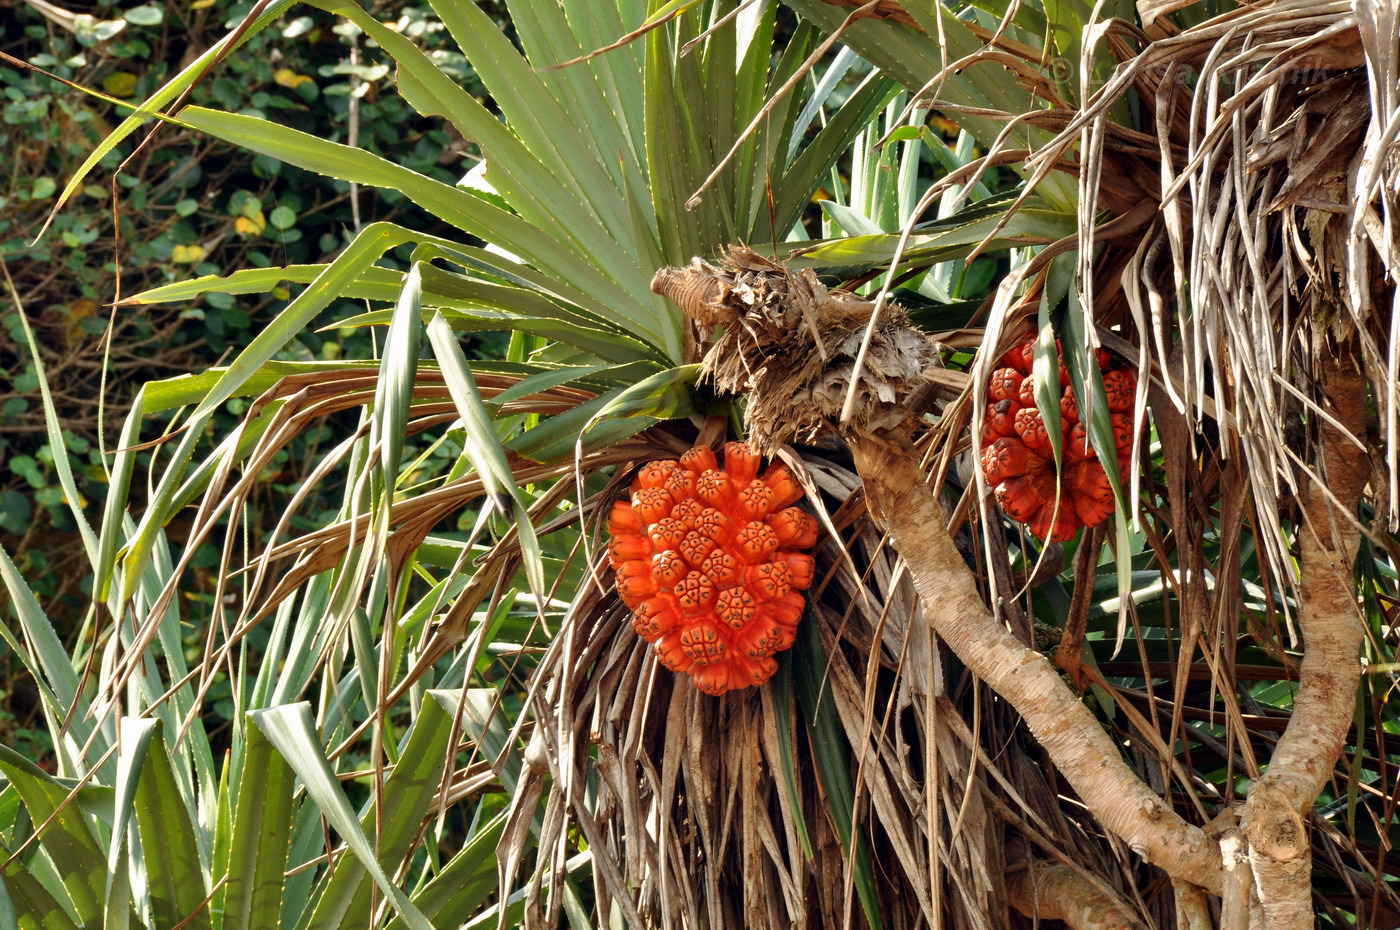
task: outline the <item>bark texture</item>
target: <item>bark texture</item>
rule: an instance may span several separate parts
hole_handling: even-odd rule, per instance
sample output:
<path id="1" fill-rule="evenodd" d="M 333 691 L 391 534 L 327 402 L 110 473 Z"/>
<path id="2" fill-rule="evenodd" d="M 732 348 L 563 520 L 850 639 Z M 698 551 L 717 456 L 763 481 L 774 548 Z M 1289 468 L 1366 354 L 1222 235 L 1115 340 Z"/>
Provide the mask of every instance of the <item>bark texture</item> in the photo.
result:
<path id="1" fill-rule="evenodd" d="M 1072 869 L 1062 864 L 1041 860 L 1026 869 L 1008 876 L 1007 891 L 1011 903 L 1022 915 L 1040 920 L 1059 920 L 1072 930 L 1144 930 L 1142 923 L 1117 901 L 1105 894 Z"/>
<path id="2" fill-rule="evenodd" d="M 1299 534 L 1300 564 L 1298 623 L 1305 644 L 1293 714 L 1264 775 L 1251 790 L 1246 803 L 1249 858 L 1262 917 L 1261 928 L 1312 928 L 1311 847 L 1305 819 L 1338 760 L 1351 724 L 1360 674 L 1359 651 L 1364 632 L 1352 576 L 1360 533 L 1354 515 L 1369 474 L 1368 454 L 1338 428 L 1324 422 L 1319 431 L 1317 466 L 1326 487 L 1308 480 L 1300 497 L 1303 525 Z M 1324 350 L 1317 363 L 1323 408 L 1354 437 L 1365 437 L 1368 406 L 1367 383 L 1352 353 Z"/>
<path id="3" fill-rule="evenodd" d="M 1247 840 L 1236 824 L 1233 809 L 1222 819 L 1226 821 L 1220 833 L 1220 841 L 1224 870 L 1219 930 L 1248 930 L 1253 919 L 1252 909 L 1257 903 L 1253 898 L 1253 880 L 1250 865 Z"/>

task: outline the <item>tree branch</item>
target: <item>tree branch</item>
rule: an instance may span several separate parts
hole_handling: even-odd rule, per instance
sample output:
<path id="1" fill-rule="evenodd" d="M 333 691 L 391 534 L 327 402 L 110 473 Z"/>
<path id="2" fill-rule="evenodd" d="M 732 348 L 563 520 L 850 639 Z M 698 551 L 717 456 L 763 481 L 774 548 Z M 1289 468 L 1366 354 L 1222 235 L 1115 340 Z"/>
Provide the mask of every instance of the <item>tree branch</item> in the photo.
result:
<path id="1" fill-rule="evenodd" d="M 1062 864 L 1039 860 L 1026 869 L 1008 876 L 1006 886 L 1010 903 L 1023 915 L 1038 920 L 1061 920 L 1072 930 L 1142 930 L 1142 924 L 1117 901 L 1109 897 L 1074 871 Z"/>
<path id="2" fill-rule="evenodd" d="M 937 346 L 908 324 L 904 311 L 892 303 L 878 309 L 850 292 L 826 289 L 811 271 L 796 272 L 735 247 L 720 267 L 697 259 L 687 268 L 658 270 L 651 286 L 708 328 L 723 326 L 705 354 L 703 366 L 719 390 L 750 393 L 745 415 L 751 440 L 767 450 L 795 438 L 814 437 L 840 421 L 870 503 L 908 567 L 925 620 L 968 668 L 1015 708 L 1054 764 L 1101 824 L 1170 876 L 1220 893 L 1222 874 L 1219 843 L 1178 815 L 1123 761 L 1120 750 L 1047 659 L 1019 642 L 983 603 L 974 578 L 948 532 L 946 517 L 908 438 L 920 427 L 929 381 L 924 373 L 943 364 Z M 844 421 L 840 415 L 858 352 L 866 355 L 856 416 Z"/>
<path id="3" fill-rule="evenodd" d="M 863 479 L 872 511 L 878 515 L 909 569 L 925 620 L 974 674 L 1015 707 L 1063 776 L 1104 827 L 1123 838 L 1134 851 L 1172 876 L 1219 893 L 1222 882 L 1219 846 L 1200 829 L 1186 822 L 1147 786 L 1125 762 L 1114 743 L 1045 657 L 1021 644 L 986 608 L 971 575 L 946 528 L 946 516 L 909 446 L 866 434 L 848 437 L 858 470 Z"/>

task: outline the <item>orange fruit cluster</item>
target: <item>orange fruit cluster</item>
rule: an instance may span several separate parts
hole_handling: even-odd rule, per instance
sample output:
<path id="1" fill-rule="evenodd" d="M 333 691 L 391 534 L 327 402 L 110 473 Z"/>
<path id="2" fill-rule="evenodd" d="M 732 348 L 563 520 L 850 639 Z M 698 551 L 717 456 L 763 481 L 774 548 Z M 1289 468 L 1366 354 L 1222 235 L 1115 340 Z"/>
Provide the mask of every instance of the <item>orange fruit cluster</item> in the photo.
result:
<path id="1" fill-rule="evenodd" d="M 1100 525 L 1113 513 L 1115 502 L 1111 483 L 1091 446 L 1064 364 L 1059 366 L 1061 435 L 1064 441 L 1063 478 L 1057 481 L 1052 448 L 1042 415 L 1035 405 L 1032 366 L 1034 339 L 1032 335 L 1005 354 L 991 377 L 981 445 L 981 466 L 1000 506 L 1014 520 L 1026 524 L 1031 533 L 1044 541 L 1070 540 L 1081 527 Z M 1100 349 L 1097 359 L 1101 369 L 1121 476 L 1125 477 L 1136 438 L 1131 413 L 1136 390 L 1136 377 L 1129 369 L 1109 367 L 1110 355 Z"/>
<path id="2" fill-rule="evenodd" d="M 760 475 L 760 456 L 743 442 L 731 442 L 725 446 L 723 469 L 711 448 L 697 446 L 676 460 L 652 461 L 642 468 L 632 484 L 630 499 L 616 502 L 609 517 L 609 556 L 621 600 L 632 610 L 635 631 L 654 646 L 659 662 L 674 672 L 690 674 L 699 690 L 712 695 L 765 683 L 778 668 L 772 655 L 791 646 L 805 603 L 803 595 L 815 576 L 813 558 L 797 550 L 809 548 L 817 541 L 817 522 L 795 505 L 803 493 L 786 466 L 773 465 Z"/>

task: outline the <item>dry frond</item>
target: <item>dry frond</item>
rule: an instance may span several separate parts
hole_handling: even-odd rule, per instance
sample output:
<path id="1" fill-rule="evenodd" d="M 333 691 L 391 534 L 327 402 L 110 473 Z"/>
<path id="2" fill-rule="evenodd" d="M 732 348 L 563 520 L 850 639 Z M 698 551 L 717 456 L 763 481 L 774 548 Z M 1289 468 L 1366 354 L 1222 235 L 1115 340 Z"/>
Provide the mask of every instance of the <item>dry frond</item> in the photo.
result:
<path id="1" fill-rule="evenodd" d="M 1157 132 L 1160 210 L 1133 249 L 1118 281 L 1103 273 L 1104 256 L 1094 257 L 1092 224 L 1081 241 L 1081 284 L 1097 318 L 1109 318 L 1124 304 L 1154 361 L 1166 399 L 1195 426 L 1207 415 L 1227 425 L 1238 438 L 1249 485 L 1260 502 L 1293 495 L 1309 479 L 1303 466 L 1309 457 L 1286 427 L 1304 411 L 1315 415 L 1313 357 L 1319 347 L 1358 334 L 1370 384 L 1385 385 L 1383 432 L 1392 490 L 1389 514 L 1395 525 L 1396 361 L 1389 325 L 1374 303 L 1393 302 L 1400 259 L 1389 225 L 1396 206 L 1397 41 L 1393 5 L 1378 2 L 1317 4 L 1293 1 L 1240 8 L 1155 43 L 1125 62 L 1033 163 L 1053 163 L 1074 143 L 1082 143 L 1081 200 L 1090 216 L 1107 180 L 1120 176 L 1127 153 L 1113 135 L 1111 105 L 1133 88 L 1152 107 Z M 1281 577 L 1289 576 L 1278 509 L 1265 504 L 1257 513 L 1273 565 Z M 1164 313 L 1170 304 L 1190 308 L 1187 325 L 1174 329 Z"/>
<path id="2" fill-rule="evenodd" d="M 652 290 L 669 298 L 701 324 L 725 326 L 704 354 L 703 367 L 720 392 L 749 394 L 747 417 L 752 439 L 767 455 L 790 441 L 811 442 L 838 420 L 876 303 L 846 291 L 827 289 L 811 270 L 793 271 L 765 259 L 748 249 L 731 249 L 720 267 L 697 258 L 685 269 L 663 268 L 653 278 Z M 874 430 L 893 429 L 917 419 L 934 396 L 924 371 L 942 366 L 941 347 L 908 325 L 907 314 L 896 305 L 883 306 L 870 339 L 857 390 L 858 427 Z"/>

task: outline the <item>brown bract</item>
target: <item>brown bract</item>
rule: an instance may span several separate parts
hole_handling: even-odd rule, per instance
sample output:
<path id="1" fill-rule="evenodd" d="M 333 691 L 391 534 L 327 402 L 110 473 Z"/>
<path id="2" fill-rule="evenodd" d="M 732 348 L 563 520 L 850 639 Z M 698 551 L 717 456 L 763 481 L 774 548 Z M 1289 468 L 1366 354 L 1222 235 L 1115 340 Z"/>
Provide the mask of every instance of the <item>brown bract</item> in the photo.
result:
<path id="1" fill-rule="evenodd" d="M 745 248 L 731 248 L 719 266 L 697 258 L 686 268 L 663 268 L 653 277 L 652 290 L 674 301 L 693 319 L 706 326 L 723 325 L 703 356 L 703 367 L 719 391 L 749 394 L 747 417 L 751 439 L 766 455 L 790 440 L 810 442 L 838 421 L 876 304 L 847 291 L 825 287 L 811 270 L 792 271 Z M 906 312 L 894 303 L 880 309 L 863 362 L 852 419 L 844 425 L 872 432 L 899 431 L 914 423 L 932 392 L 924 371 L 942 366 L 939 344 L 909 325 Z"/>

